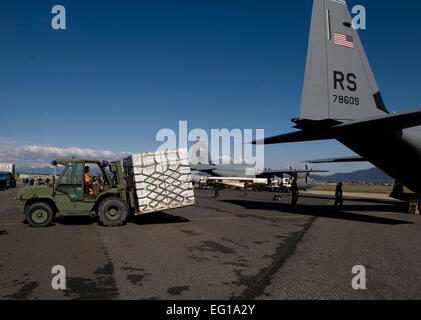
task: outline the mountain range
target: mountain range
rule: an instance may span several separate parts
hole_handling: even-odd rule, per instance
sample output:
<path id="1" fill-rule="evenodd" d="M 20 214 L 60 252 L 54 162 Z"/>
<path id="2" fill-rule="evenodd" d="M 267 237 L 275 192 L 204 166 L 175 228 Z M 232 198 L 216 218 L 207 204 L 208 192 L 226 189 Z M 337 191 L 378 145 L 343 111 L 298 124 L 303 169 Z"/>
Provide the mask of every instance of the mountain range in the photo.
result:
<path id="1" fill-rule="evenodd" d="M 311 177 L 317 181 L 324 182 L 342 182 L 353 183 L 351 182 L 358 183 L 358 182 L 365 183 L 393 183 L 394 179 L 389 176 L 379 169 L 375 167 L 375 168 L 364 170 L 360 170 L 349 173 L 339 173 L 328 176 L 311 175 Z"/>
<path id="2" fill-rule="evenodd" d="M 48 167 L 35 168 L 29 167 L 16 167 L 16 172 L 23 173 L 42 174 L 54 174 L 54 168 Z"/>

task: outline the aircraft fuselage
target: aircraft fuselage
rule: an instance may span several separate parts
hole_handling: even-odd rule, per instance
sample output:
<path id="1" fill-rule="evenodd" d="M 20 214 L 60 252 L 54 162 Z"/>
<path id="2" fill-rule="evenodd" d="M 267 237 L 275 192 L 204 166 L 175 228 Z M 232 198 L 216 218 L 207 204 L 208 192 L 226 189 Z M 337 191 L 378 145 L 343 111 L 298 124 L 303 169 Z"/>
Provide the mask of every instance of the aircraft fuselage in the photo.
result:
<path id="1" fill-rule="evenodd" d="M 421 126 L 397 131 L 386 132 L 373 132 L 369 134 L 359 135 L 355 133 L 351 133 L 347 136 L 337 137 L 336 139 L 358 154 L 370 161 L 374 165 L 416 193 L 421 195 L 421 167 Z"/>

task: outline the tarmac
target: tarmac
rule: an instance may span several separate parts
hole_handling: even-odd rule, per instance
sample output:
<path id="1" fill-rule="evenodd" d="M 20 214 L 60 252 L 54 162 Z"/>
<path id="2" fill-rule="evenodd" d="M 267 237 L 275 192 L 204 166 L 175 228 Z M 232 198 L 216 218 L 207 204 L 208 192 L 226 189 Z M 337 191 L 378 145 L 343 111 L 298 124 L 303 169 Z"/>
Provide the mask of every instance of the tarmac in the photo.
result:
<path id="1" fill-rule="evenodd" d="M 50 227 L 40 229 L 32 228 L 23 222 L 24 217 L 16 211 L 14 198 L 18 189 L 0 192 L 0 300 L 19 299 L 97 299 L 234 300 L 261 300 L 344 299 L 359 300 L 382 299 L 421 299 L 421 217 L 407 214 L 407 204 L 384 199 L 346 198 L 344 207 L 339 211 L 334 208 L 332 196 L 306 194 L 301 196 L 296 208 L 289 206 L 290 196 L 285 194 L 282 201 L 272 201 L 273 194 L 265 192 L 258 193 L 250 192 L 246 199 L 241 191 L 222 191 L 216 200 L 212 190 L 195 190 L 199 205 L 156 214 L 131 218 L 125 227 L 109 228 L 99 226 L 96 218 L 56 218 Z M 365 266 L 367 274 L 367 290 L 354 290 L 351 284 L 354 277 L 352 270 L 355 265 Z M 53 290 L 51 283 L 53 278 L 52 269 L 55 265 L 64 266 L 66 271 L 66 290 Z"/>

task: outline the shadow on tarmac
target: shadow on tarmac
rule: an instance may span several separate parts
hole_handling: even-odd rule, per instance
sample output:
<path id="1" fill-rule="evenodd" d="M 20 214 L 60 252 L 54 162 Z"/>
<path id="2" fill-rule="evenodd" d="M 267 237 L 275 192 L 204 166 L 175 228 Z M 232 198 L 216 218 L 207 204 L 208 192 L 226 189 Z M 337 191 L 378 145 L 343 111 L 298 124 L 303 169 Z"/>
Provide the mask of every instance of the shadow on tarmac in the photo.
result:
<path id="1" fill-rule="evenodd" d="M 175 216 L 160 212 L 155 213 L 147 214 L 139 216 L 135 216 L 131 215 L 128 219 L 128 223 L 131 223 L 141 225 L 164 224 L 185 223 L 190 221 L 182 217 Z M 69 226 L 74 225 L 89 225 L 96 224 L 101 225 L 98 218 L 94 216 L 88 217 L 79 216 L 81 217 L 64 216 L 66 217 L 59 217 L 55 218 L 50 226 L 56 224 Z"/>
<path id="2" fill-rule="evenodd" d="M 292 214 L 326 218 L 360 222 L 378 224 L 391 225 L 414 224 L 411 222 L 386 218 L 375 216 L 371 216 L 353 213 L 346 211 L 361 211 L 384 212 L 399 212 L 399 206 L 389 205 L 390 206 L 382 205 L 371 205 L 367 206 L 361 205 L 345 205 L 341 210 L 337 209 L 333 206 L 323 205 L 313 205 L 299 204 L 294 207 L 289 204 L 278 202 L 265 202 L 242 200 L 223 200 L 223 202 L 240 206 L 252 210 L 260 210 L 279 211 Z"/>
<path id="3" fill-rule="evenodd" d="M 61 217 L 57 217 L 53 219 L 53 223 L 61 225 L 71 226 L 72 225 L 86 225 L 97 224 L 99 220 L 95 217 L 87 216 L 74 216 L 76 217 L 68 216 L 65 216 Z"/>
<path id="4" fill-rule="evenodd" d="M 344 202 L 358 202 L 371 203 L 384 204 L 395 205 L 393 204 L 401 205 L 403 204 L 407 206 L 405 203 L 398 200 L 392 200 L 394 199 L 389 200 L 377 199 L 362 198 L 354 197 L 344 197 Z M 315 195 L 300 195 L 300 198 L 316 199 L 331 200 L 335 200 L 335 197 L 331 196 Z"/>
<path id="5" fill-rule="evenodd" d="M 170 215 L 163 212 L 156 212 L 158 213 L 153 213 L 137 216 L 130 216 L 128 222 L 140 225 L 162 224 L 168 224 L 185 223 L 191 221 L 187 219 L 182 217 Z"/>

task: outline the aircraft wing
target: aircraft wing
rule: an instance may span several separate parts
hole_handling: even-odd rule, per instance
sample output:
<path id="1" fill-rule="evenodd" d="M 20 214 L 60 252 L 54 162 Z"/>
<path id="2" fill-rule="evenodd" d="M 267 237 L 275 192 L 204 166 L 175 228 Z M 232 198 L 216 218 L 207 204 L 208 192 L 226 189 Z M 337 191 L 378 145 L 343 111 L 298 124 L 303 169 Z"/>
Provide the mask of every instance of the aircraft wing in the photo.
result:
<path id="1" fill-rule="evenodd" d="M 326 173 L 330 171 L 322 170 L 275 170 L 273 171 L 266 171 L 256 176 L 258 178 L 272 178 L 276 176 L 281 176 L 285 174 L 291 176 L 295 176 L 299 174 L 307 174 L 322 173 Z"/>
<path id="2" fill-rule="evenodd" d="M 196 164 L 190 164 L 190 169 L 193 171 L 197 171 L 206 172 L 204 173 L 210 172 L 216 169 L 216 166 L 211 164 L 207 165 L 208 164 L 200 164 L 194 165 Z"/>
<path id="3" fill-rule="evenodd" d="M 311 133 L 303 131 L 297 131 L 295 132 L 278 136 L 264 139 L 263 140 L 253 141 L 252 144 L 262 145 L 263 144 L 267 145 L 274 144 L 286 143 L 297 142 L 316 141 L 319 140 L 328 140 L 333 138 L 331 137 L 319 134 Z"/>
<path id="4" fill-rule="evenodd" d="M 365 162 L 369 161 L 364 158 L 357 156 L 353 157 L 348 157 L 336 158 L 324 159 L 316 160 L 304 161 L 307 163 L 315 164 L 334 163 L 339 163 L 358 162 Z"/>

